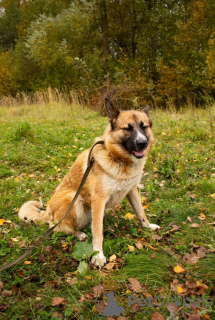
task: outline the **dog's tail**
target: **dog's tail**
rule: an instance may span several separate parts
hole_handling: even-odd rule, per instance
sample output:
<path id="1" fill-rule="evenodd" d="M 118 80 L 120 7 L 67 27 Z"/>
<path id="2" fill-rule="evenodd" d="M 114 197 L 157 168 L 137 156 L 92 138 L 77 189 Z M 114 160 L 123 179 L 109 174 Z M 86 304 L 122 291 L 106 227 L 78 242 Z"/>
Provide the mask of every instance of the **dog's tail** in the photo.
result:
<path id="1" fill-rule="evenodd" d="M 43 222 L 43 223 L 48 222 L 49 224 L 50 220 L 49 213 L 46 211 L 39 210 L 42 208 L 43 204 L 40 198 L 40 201 L 29 201 L 24 204 L 23 204 L 18 213 L 18 217 L 22 220 L 27 221 L 25 222 L 35 221 L 35 220 Z"/>

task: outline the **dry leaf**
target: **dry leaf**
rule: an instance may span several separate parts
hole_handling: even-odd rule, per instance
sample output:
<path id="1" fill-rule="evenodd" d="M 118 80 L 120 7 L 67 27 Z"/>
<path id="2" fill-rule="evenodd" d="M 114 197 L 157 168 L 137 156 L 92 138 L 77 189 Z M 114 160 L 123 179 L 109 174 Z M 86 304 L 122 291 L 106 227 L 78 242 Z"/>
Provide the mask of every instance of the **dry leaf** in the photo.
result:
<path id="1" fill-rule="evenodd" d="M 174 267 L 174 272 L 177 273 L 181 273 L 185 271 L 186 270 L 181 267 L 182 266 L 176 265 L 178 266 Z"/>
<path id="2" fill-rule="evenodd" d="M 52 307 L 57 306 L 63 303 L 65 299 L 60 297 L 53 297 L 51 304 L 51 306 L 54 306 Z"/>
<path id="3" fill-rule="evenodd" d="M 93 287 L 94 294 L 94 298 L 99 298 L 101 295 L 104 289 L 104 287 L 100 285 L 96 285 L 98 286 Z"/>
<path id="4" fill-rule="evenodd" d="M 203 258 L 205 255 L 207 251 L 207 249 L 205 247 L 201 246 L 195 251 L 197 251 L 197 255 L 199 258 Z"/>
<path id="5" fill-rule="evenodd" d="M 88 300 L 93 300 L 94 298 L 94 294 L 89 292 L 84 294 L 85 298 L 90 299 Z"/>
<path id="6" fill-rule="evenodd" d="M 104 268 L 108 270 L 112 270 L 114 266 L 114 263 L 109 263 L 105 265 Z"/>
<path id="7" fill-rule="evenodd" d="M 139 282 L 136 278 L 129 278 L 129 280 L 130 284 L 128 285 L 129 289 L 135 292 L 136 293 L 140 293 L 142 291 L 142 287 Z"/>
<path id="8" fill-rule="evenodd" d="M 6 221 L 4 219 L 0 219 L 0 225 L 4 225 L 2 224 Z"/>
<path id="9" fill-rule="evenodd" d="M 12 295 L 14 293 L 10 290 L 5 290 L 3 291 L 2 292 L 2 297 L 8 297 Z"/>
<path id="10" fill-rule="evenodd" d="M 139 312 L 140 308 L 140 305 L 137 303 L 136 303 L 132 306 L 132 310 L 134 313 Z"/>
<path id="11" fill-rule="evenodd" d="M 200 316 L 196 314 L 191 314 L 188 319 L 189 320 L 201 320 Z"/>
<path id="12" fill-rule="evenodd" d="M 110 263 L 111 262 L 115 261 L 117 257 L 116 256 L 114 253 L 109 259 Z"/>
<path id="13" fill-rule="evenodd" d="M 183 290 L 184 291 L 182 286 L 177 286 L 176 288 L 177 292 L 181 294 L 182 292 L 183 294 Z"/>
<path id="14" fill-rule="evenodd" d="M 187 219 L 189 222 L 192 222 L 192 218 L 188 216 Z"/>
<path id="15" fill-rule="evenodd" d="M 135 250 L 134 246 L 128 245 L 129 252 L 133 252 Z"/>
<path id="16" fill-rule="evenodd" d="M 208 286 L 202 283 L 198 283 L 198 280 L 197 283 L 197 290 L 199 290 L 195 293 L 198 295 L 201 295 L 205 293 L 207 288 L 208 288 Z"/>
<path id="17" fill-rule="evenodd" d="M 196 223 L 194 223 L 190 225 L 191 227 L 196 228 L 200 227 L 200 225 Z"/>
<path id="18" fill-rule="evenodd" d="M 135 246 L 139 249 L 141 249 L 139 250 L 143 249 L 143 245 L 142 244 L 137 242 L 136 244 L 135 242 Z"/>
<path id="19" fill-rule="evenodd" d="M 171 303 L 167 305 L 167 310 L 171 312 L 172 313 L 176 313 L 178 311 L 179 307 L 178 307 L 173 303 Z"/>
<path id="20" fill-rule="evenodd" d="M 2 281 L 0 279 L 0 291 L 1 291 L 4 285 Z"/>
<path id="21" fill-rule="evenodd" d="M 163 316 L 159 313 L 158 312 L 154 312 L 152 315 L 151 320 L 165 320 Z"/>
<path id="22" fill-rule="evenodd" d="M 187 253 L 183 258 L 183 262 L 186 262 L 192 265 L 197 263 L 199 258 L 198 257 L 193 251 L 191 254 Z"/>
<path id="23" fill-rule="evenodd" d="M 31 261 L 24 261 L 24 264 L 27 265 L 31 264 Z"/>
<path id="24" fill-rule="evenodd" d="M 125 219 L 126 218 L 130 220 L 134 219 L 136 216 L 135 214 L 128 213 L 125 215 Z"/>
<path id="25" fill-rule="evenodd" d="M 205 214 L 202 213 L 198 215 L 198 218 L 201 220 L 205 220 L 206 218 Z"/>
<path id="26" fill-rule="evenodd" d="M 69 284 L 72 285 L 77 285 L 75 284 L 79 281 L 78 280 L 76 277 L 72 278 L 71 277 L 67 277 L 65 281 Z"/>

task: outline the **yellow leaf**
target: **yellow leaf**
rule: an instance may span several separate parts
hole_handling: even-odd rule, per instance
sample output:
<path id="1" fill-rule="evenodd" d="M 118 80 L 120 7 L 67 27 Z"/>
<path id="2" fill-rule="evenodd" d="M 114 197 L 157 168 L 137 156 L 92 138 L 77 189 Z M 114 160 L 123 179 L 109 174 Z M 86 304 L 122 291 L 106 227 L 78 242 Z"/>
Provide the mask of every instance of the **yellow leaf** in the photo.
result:
<path id="1" fill-rule="evenodd" d="M 98 307 L 96 303 L 91 310 L 92 312 L 97 313 L 98 313 Z"/>
<path id="2" fill-rule="evenodd" d="M 4 219 L 0 219 L 0 225 L 4 225 L 3 224 L 5 220 Z"/>
<path id="3" fill-rule="evenodd" d="M 134 246 L 132 246 L 128 245 L 129 252 L 133 252 L 135 250 Z"/>
<path id="4" fill-rule="evenodd" d="M 135 214 L 127 213 L 125 216 L 126 218 L 130 220 L 135 218 Z"/>
<path id="5" fill-rule="evenodd" d="M 182 266 L 176 265 L 178 266 L 174 267 L 174 272 L 177 273 L 181 273 L 185 271 L 186 270 L 181 267 Z"/>
<path id="6" fill-rule="evenodd" d="M 205 220 L 206 218 L 205 214 L 201 213 L 202 214 L 199 214 L 198 218 L 201 220 Z"/>
<path id="7" fill-rule="evenodd" d="M 27 265 L 31 264 L 31 261 L 24 261 L 24 264 Z"/>
<path id="8" fill-rule="evenodd" d="M 18 181 L 19 180 L 17 176 L 15 179 L 15 181 Z"/>
<path id="9" fill-rule="evenodd" d="M 214 198 L 215 198 L 215 193 L 211 194 L 211 197 Z"/>
<path id="10" fill-rule="evenodd" d="M 91 276 L 86 275 L 85 278 L 89 280 L 93 279 L 91 277 Z"/>
<path id="11" fill-rule="evenodd" d="M 181 293 L 183 292 L 183 288 L 181 286 L 177 286 L 177 290 L 180 294 Z"/>
<path id="12" fill-rule="evenodd" d="M 116 260 L 116 255 L 114 253 L 109 259 L 110 262 L 112 262 Z"/>

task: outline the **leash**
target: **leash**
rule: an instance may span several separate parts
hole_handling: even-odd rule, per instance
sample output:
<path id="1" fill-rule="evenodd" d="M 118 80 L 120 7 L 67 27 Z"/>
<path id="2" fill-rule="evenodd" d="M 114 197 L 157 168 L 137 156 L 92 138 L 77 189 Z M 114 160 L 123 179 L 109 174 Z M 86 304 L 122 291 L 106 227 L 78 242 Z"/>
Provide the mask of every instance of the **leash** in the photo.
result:
<path id="1" fill-rule="evenodd" d="M 35 241 L 31 244 L 29 249 L 20 256 L 14 260 L 0 267 L 0 272 L 9 268 L 14 265 L 18 263 L 32 252 L 34 248 L 35 248 L 41 245 L 44 239 L 46 239 L 51 232 L 63 221 L 68 214 L 78 197 L 84 185 L 93 165 L 94 161 L 95 161 L 93 157 L 91 159 L 91 154 L 94 147 L 99 144 L 104 144 L 104 141 L 100 141 L 96 142 L 91 148 L 89 152 L 88 158 L 87 167 L 77 191 L 73 199 L 70 204 L 61 220 L 55 225 L 47 230 L 47 231 L 40 236 L 38 240 Z"/>

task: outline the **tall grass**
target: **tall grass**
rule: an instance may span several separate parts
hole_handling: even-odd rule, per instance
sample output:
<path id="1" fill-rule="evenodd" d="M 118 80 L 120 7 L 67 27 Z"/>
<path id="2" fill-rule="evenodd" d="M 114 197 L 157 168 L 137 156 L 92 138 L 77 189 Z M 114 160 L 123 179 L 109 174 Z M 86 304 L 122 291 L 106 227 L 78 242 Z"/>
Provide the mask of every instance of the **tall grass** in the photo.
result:
<path id="1" fill-rule="evenodd" d="M 28 116 L 38 118 L 44 118 L 51 119 L 58 118 L 59 116 L 63 117 L 72 112 L 74 116 L 82 114 L 86 112 L 86 107 L 84 103 L 84 99 L 79 95 L 73 91 L 68 92 L 55 89 L 49 88 L 46 90 L 29 94 L 21 92 L 16 94 L 16 96 L 6 95 L 0 97 L 0 117 L 2 118 L 14 116 Z"/>

